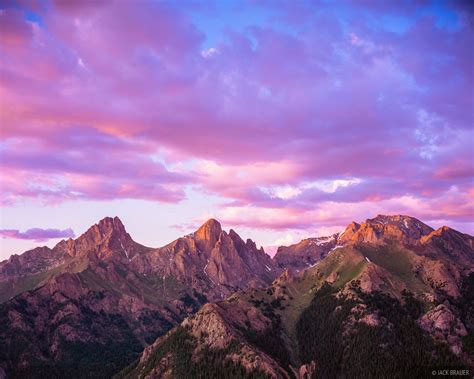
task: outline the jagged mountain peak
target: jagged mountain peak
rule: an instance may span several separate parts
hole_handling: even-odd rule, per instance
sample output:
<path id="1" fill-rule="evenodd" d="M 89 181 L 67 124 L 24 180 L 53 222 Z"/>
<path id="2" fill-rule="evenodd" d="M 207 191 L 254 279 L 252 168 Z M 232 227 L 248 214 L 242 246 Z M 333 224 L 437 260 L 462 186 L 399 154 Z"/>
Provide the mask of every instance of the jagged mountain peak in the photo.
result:
<path id="1" fill-rule="evenodd" d="M 470 267 L 474 261 L 474 237 L 446 226 L 443 226 L 420 238 L 420 243 L 425 246 L 433 246 L 438 249 L 440 249 L 452 257 L 456 257 L 456 259 L 459 263 L 463 263 Z"/>
<path id="2" fill-rule="evenodd" d="M 452 243 L 456 242 L 459 244 L 465 244 L 467 247 L 461 250 L 470 250 L 474 249 L 474 238 L 467 234 L 458 231 L 454 229 L 447 226 L 443 226 L 439 228 L 424 236 L 419 241 L 424 244 L 433 241 L 443 241 L 446 243 Z"/>
<path id="3" fill-rule="evenodd" d="M 91 252 L 95 253 L 99 258 L 104 259 L 110 258 L 115 256 L 121 259 L 129 260 L 142 250 L 148 249 L 134 241 L 126 230 L 121 220 L 117 217 L 105 217 L 96 224 L 92 226 L 84 233 L 74 240 L 62 241 L 56 247 L 66 251 L 69 256 L 86 256 Z"/>
<path id="4" fill-rule="evenodd" d="M 368 219 L 360 223 L 354 221 L 350 223 L 342 233 L 326 237 L 308 238 L 289 246 L 280 246 L 274 256 L 274 260 L 280 268 L 285 268 L 290 267 L 296 270 L 303 270 L 314 265 L 332 251 L 347 244 L 358 243 L 362 242 L 372 244 L 382 244 L 390 240 L 399 242 L 408 245 L 415 245 L 421 242 L 434 232 L 434 229 L 413 217 L 404 215 L 384 215 L 380 214 L 375 217 Z M 445 234 L 449 232 L 444 231 Z"/>
<path id="5" fill-rule="evenodd" d="M 200 226 L 196 233 L 219 233 L 223 230 L 222 229 L 220 222 L 213 218 L 209 219 Z"/>
<path id="6" fill-rule="evenodd" d="M 117 217 L 106 217 L 101 220 L 96 224 L 92 226 L 83 234 L 75 241 L 86 239 L 92 242 L 101 243 L 101 241 L 109 240 L 113 239 L 116 240 L 120 240 L 122 243 L 131 239 L 130 235 L 127 232 L 121 220 Z"/>
<path id="7" fill-rule="evenodd" d="M 338 234 L 334 234 L 331 236 L 312 238 L 308 238 L 289 246 L 279 246 L 275 255 L 274 260 L 280 268 L 291 268 L 298 271 L 312 266 L 317 262 L 325 257 L 332 249 L 336 247 Z"/>
<path id="8" fill-rule="evenodd" d="M 363 242 L 376 243 L 388 239 L 396 239 L 405 243 L 415 243 L 421 238 L 433 232 L 432 228 L 415 218 L 410 216 L 402 215 L 378 215 L 375 217 L 367 220 L 360 224 L 356 222 L 350 223 L 338 239 L 338 243 Z"/>
<path id="9" fill-rule="evenodd" d="M 119 217 L 115 216 L 116 217 L 106 217 L 102 219 L 96 224 L 89 228 L 86 233 L 93 230 L 97 230 L 103 235 L 108 234 L 114 232 L 120 234 L 127 234 L 125 227 Z"/>
<path id="10" fill-rule="evenodd" d="M 454 229 L 447 226 L 443 226 L 433 231 L 430 234 L 430 236 L 441 236 L 446 235 L 444 236 L 453 235 L 457 235 L 461 234 L 466 235 Z"/>
<path id="11" fill-rule="evenodd" d="M 239 238 L 241 238 L 238 234 L 234 229 L 230 229 L 229 232 L 229 236 Z"/>
<path id="12" fill-rule="evenodd" d="M 365 220 L 365 223 L 370 223 L 387 224 L 396 225 L 408 229 L 413 227 L 420 230 L 425 234 L 430 233 L 433 229 L 419 220 L 411 216 L 403 215 L 385 215 L 379 214 L 374 218 Z"/>
<path id="13" fill-rule="evenodd" d="M 212 218 L 207 221 L 194 233 L 194 237 L 198 246 L 202 250 L 208 250 L 213 248 L 218 240 L 222 230 L 221 224 L 215 219 Z"/>
<path id="14" fill-rule="evenodd" d="M 249 239 L 245 240 L 234 230 L 224 231 L 218 221 L 212 218 L 206 222 L 195 232 L 182 237 L 159 249 L 157 254 L 150 259 L 156 263 L 142 265 L 145 271 L 148 267 L 157 265 L 158 260 L 161 265 L 168 267 L 164 270 L 166 275 L 171 275 L 183 282 L 192 280 L 194 288 L 200 287 L 209 299 L 221 299 L 237 288 L 245 288 L 259 285 L 268 284 L 278 275 L 279 270 L 274 264 L 270 256 L 266 254 L 262 248 L 258 249 L 255 243 Z"/>

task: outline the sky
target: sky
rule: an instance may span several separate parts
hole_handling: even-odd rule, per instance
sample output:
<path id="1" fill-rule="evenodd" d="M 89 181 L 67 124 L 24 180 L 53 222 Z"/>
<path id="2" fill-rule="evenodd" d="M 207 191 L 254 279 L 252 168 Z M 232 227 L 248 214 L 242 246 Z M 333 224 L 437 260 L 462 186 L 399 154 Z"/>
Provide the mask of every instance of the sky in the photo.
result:
<path id="1" fill-rule="evenodd" d="M 233 228 L 244 238 L 251 238 L 268 251 L 307 238 L 339 232 L 352 221 L 362 221 L 380 214 L 408 214 L 436 227 L 446 225 L 474 235 L 474 90 L 474 1 L 257 1 L 156 1 L 146 0 L 0 1 L 0 9 L 0 260 L 40 245 L 53 246 L 61 239 L 78 236 L 105 216 L 119 216 L 136 242 L 156 248 L 192 231 L 211 216 L 220 220 L 225 229 Z"/>

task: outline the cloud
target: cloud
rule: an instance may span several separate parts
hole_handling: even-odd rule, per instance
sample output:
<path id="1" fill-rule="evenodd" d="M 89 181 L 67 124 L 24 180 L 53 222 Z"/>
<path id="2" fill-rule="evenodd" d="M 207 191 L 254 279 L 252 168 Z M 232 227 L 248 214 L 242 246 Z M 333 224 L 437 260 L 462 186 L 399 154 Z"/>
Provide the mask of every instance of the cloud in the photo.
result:
<path id="1" fill-rule="evenodd" d="M 416 213 L 440 220 L 440 211 L 430 212 L 424 204 L 443 210 L 449 222 L 465 222 L 466 200 L 472 192 L 472 141 L 474 76 L 472 55 L 466 47 L 474 44 L 470 11 L 454 3 L 443 4 L 454 16 L 450 24 L 428 4 L 417 3 L 394 6 L 369 2 L 314 5 L 300 2 L 291 6 L 280 3 L 261 5 L 263 22 L 250 17 L 246 27 L 237 26 L 239 17 L 226 19 L 220 10 L 204 3 L 189 8 L 166 2 L 99 2 L 78 4 L 48 2 L 37 8 L 4 7 L 2 11 L 0 95 L 2 99 L 0 157 L 3 204 L 15 204 L 25 199 L 54 203 L 82 199 L 107 200 L 128 198 L 173 203 L 185 200 L 189 188 L 223 199 L 219 212 L 238 223 L 278 229 L 288 227 L 313 229 L 324 221 L 341 223 L 342 216 L 352 218 L 346 210 L 361 204 L 355 213 L 365 217 L 381 211 Z M 225 18 L 227 27 L 217 31 L 199 20 L 205 16 Z M 251 13 L 253 8 L 244 4 L 241 11 Z"/>
<path id="2" fill-rule="evenodd" d="M 56 229 L 49 229 L 33 228 L 22 232 L 16 229 L 0 229 L 0 236 L 4 238 L 18 239 L 25 240 L 33 240 L 36 242 L 42 242 L 46 241 L 50 239 L 65 238 L 73 238 L 76 236 L 71 228 L 62 230 Z"/>
<path id="3" fill-rule="evenodd" d="M 253 205 L 247 205 L 223 206 L 216 217 L 228 225 L 245 226 L 249 228 L 285 231 L 292 230 L 316 230 L 334 233 L 343 229 L 352 221 L 360 221 L 374 217 L 378 214 L 408 214 L 436 227 L 446 224 L 449 219 L 449 226 L 463 230 L 469 230 L 473 228 L 472 216 L 474 209 L 472 202 L 472 192 L 468 194 L 459 191 L 455 186 L 448 191 L 432 198 L 421 199 L 415 196 L 407 195 L 375 200 L 369 199 L 362 201 L 333 201 L 329 200 L 316 202 L 313 206 L 301 207 L 260 207 Z"/>
<path id="4" fill-rule="evenodd" d="M 295 235 L 288 233 L 286 235 L 277 239 L 271 243 L 263 247 L 266 253 L 270 255 L 270 256 L 274 256 L 276 254 L 278 247 L 291 245 L 298 242 L 298 241 L 295 240 Z"/>
<path id="5" fill-rule="evenodd" d="M 129 198 L 155 200 L 165 202 L 177 202 L 186 197 L 182 185 L 192 182 L 191 175 L 169 170 L 160 162 L 154 160 L 151 154 L 155 151 L 153 146 L 145 141 L 128 139 L 88 127 L 80 127 L 76 126 L 49 132 L 43 132 L 43 136 L 29 136 L 28 147 L 23 149 L 24 140 L 7 138 L 3 143 L 2 159 L 0 164 L 5 174 L 5 183 L 2 189 L 5 201 L 12 203 L 18 198 L 40 198 L 48 202 L 57 202 L 76 199 L 90 199 L 103 200 L 119 198 Z"/>

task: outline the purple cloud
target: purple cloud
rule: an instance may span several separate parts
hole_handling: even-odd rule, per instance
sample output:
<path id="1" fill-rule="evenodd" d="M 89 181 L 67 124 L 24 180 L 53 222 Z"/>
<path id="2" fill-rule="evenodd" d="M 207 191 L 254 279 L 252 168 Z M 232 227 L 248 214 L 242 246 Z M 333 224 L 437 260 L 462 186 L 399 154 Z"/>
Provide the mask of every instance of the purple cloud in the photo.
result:
<path id="1" fill-rule="evenodd" d="M 0 229 L 0 236 L 4 238 L 8 238 L 26 240 L 33 240 L 36 242 L 41 242 L 46 241 L 50 239 L 65 238 L 73 238 L 76 236 L 71 228 L 62 230 L 56 229 L 52 229 L 32 228 L 22 232 L 15 229 Z"/>

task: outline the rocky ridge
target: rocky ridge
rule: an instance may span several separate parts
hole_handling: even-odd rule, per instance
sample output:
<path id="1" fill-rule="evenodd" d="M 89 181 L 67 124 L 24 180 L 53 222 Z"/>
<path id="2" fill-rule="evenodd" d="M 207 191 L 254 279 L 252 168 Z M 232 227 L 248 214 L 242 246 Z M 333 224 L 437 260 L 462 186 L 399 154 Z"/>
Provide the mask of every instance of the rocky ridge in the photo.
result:
<path id="1" fill-rule="evenodd" d="M 145 247 L 133 241 L 118 218 L 106 218 L 74 240 L 62 241 L 52 249 L 38 248 L 0 263 L 0 338 L 7 347 L 0 354 L 0 368 L 9 375 L 61 377 L 81 373 L 109 376 L 129 362 L 135 362 L 118 377 L 192 377 L 204 373 L 225 372 L 232 377 L 306 378 L 333 375 L 329 367 L 344 367 L 344 356 L 339 356 L 338 349 L 367 350 L 350 347 L 354 338 L 363 340 L 368 327 L 374 336 L 372 340 L 388 335 L 396 344 L 374 351 L 373 356 L 385 351 L 403 368 L 417 370 L 396 352 L 396 346 L 405 345 L 431 365 L 433 356 L 446 364 L 471 364 L 473 360 L 472 344 L 474 325 L 473 293 L 474 283 L 474 238 L 445 226 L 436 230 L 410 216 L 379 216 L 361 223 L 353 222 L 341 233 L 326 237 L 310 238 L 288 247 L 280 247 L 273 260 L 251 240 L 244 241 L 235 231 L 224 232 L 218 221 L 211 219 L 195 231 L 160 248 Z M 359 356 L 354 359 L 367 368 L 373 360 Z M 321 350 L 313 341 L 326 340 L 327 350 Z M 332 357 L 321 357 L 333 348 Z M 308 346 L 306 354 L 297 346 Z M 351 375 L 348 368 L 338 374 Z M 400 325 L 408 327 L 410 332 L 405 333 Z M 144 354 L 134 361 L 145 346 Z M 330 345 L 340 340 L 341 346 Z M 178 324 L 169 334 L 162 335 Z"/>
<path id="2" fill-rule="evenodd" d="M 53 249 L 38 248 L 0 263 L 0 295 L 3 302 L 0 306 L 0 337 L 7 348 L 0 353 L 0 366 L 7 372 L 14 372 L 18 375 L 33 375 L 40 366 L 45 376 L 64 376 L 79 372 L 99 372 L 103 375 L 110 375 L 132 359 L 148 344 L 209 301 L 222 299 L 239 288 L 268 285 L 280 272 L 269 257 L 250 240 L 244 242 L 235 231 L 225 232 L 216 220 L 209 220 L 196 231 L 161 248 L 149 248 L 136 243 L 126 231 L 121 221 L 116 217 L 103 219 L 75 240 L 60 241 Z M 84 364 L 79 357 L 87 353 Z"/>
<path id="3" fill-rule="evenodd" d="M 202 359 L 197 352 L 207 348 L 221 351 L 223 361 L 236 363 L 245 369 L 247 377 L 259 377 L 263 373 L 273 378 L 298 377 L 305 378 L 348 374 L 357 360 L 359 373 L 364 369 L 384 375 L 395 375 L 394 371 L 374 363 L 378 359 L 388 359 L 396 362 L 396 372 L 418 372 L 422 376 L 422 369 L 397 350 L 400 345 L 417 357 L 418 364 L 471 366 L 474 361 L 474 353 L 471 342 L 474 337 L 474 309 L 471 291 L 474 285 L 474 238 L 446 227 L 435 230 L 420 221 L 408 216 L 378 216 L 361 223 L 351 223 L 341 234 L 326 238 L 308 239 L 288 247 L 281 247 L 273 260 L 285 271 L 268 287 L 239 291 L 224 301 L 204 307 L 194 316 L 184 321 L 181 326 L 185 332 L 196 337 L 192 345 L 194 361 Z M 175 352 L 166 348 L 169 336 L 164 336 L 146 354 L 169 354 L 164 367 L 170 378 L 176 377 Z M 123 376 L 128 377 L 157 377 L 145 354 Z M 346 354 L 338 353 L 348 349 L 357 353 L 347 368 Z M 261 360 L 247 359 L 247 351 L 256 352 Z M 371 351 L 371 345 L 377 348 L 366 357 L 360 352 Z M 272 349 L 276 345 L 282 346 L 283 351 Z M 361 346 L 356 347 L 351 344 L 357 340 Z M 391 336 L 387 342 L 383 342 L 384 336 Z M 232 352 L 225 349 L 229 346 L 233 346 Z"/>

